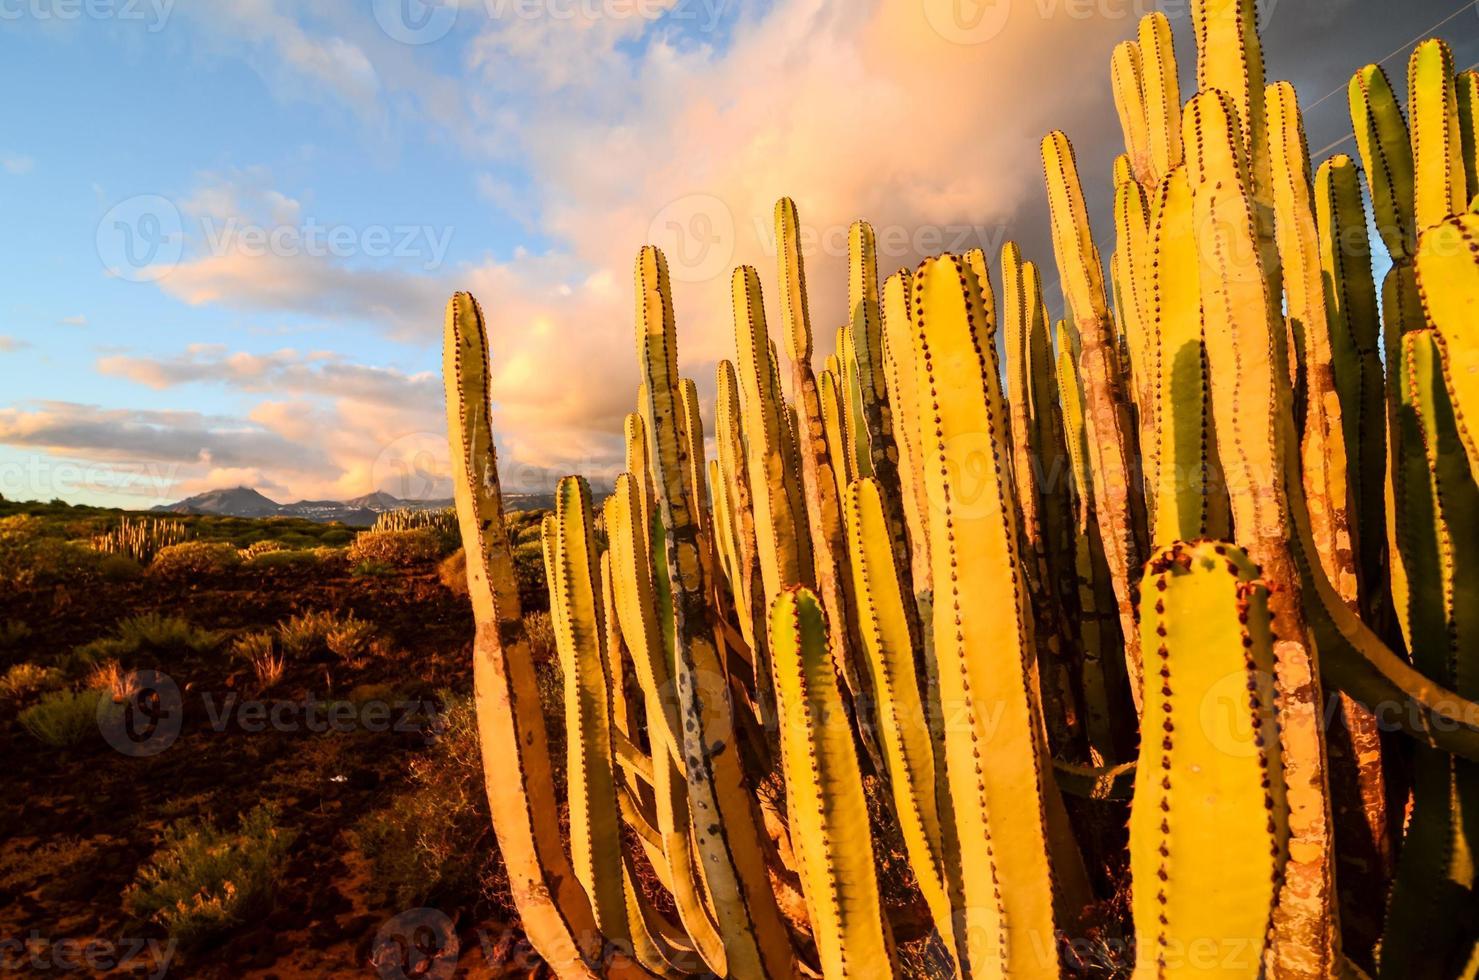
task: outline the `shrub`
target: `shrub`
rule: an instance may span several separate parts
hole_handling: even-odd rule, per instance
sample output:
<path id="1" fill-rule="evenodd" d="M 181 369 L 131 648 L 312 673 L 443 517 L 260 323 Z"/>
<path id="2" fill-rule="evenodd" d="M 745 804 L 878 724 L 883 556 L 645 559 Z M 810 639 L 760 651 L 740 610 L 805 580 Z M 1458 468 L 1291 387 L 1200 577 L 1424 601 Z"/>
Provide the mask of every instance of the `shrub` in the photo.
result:
<path id="1" fill-rule="evenodd" d="M 137 688 L 136 675 L 131 671 L 125 670 L 117 660 L 108 660 L 93 666 L 86 680 L 86 689 L 95 690 L 108 697 L 115 703 L 121 704 L 128 700 Z"/>
<path id="2" fill-rule="evenodd" d="M 320 549 L 305 550 L 281 548 L 259 552 L 247 560 L 248 567 L 254 570 L 299 567 L 305 567 L 319 563 L 321 559 L 319 553 Z"/>
<path id="3" fill-rule="evenodd" d="M 524 610 L 548 610 L 549 602 L 542 545 L 536 536 L 535 540 L 515 546 L 512 553 L 515 576 L 520 598 L 521 606 Z"/>
<path id="4" fill-rule="evenodd" d="M 282 542 L 272 539 L 267 539 L 254 542 L 243 548 L 238 549 L 239 558 L 249 562 L 258 557 L 287 550 Z"/>
<path id="5" fill-rule="evenodd" d="M 308 612 L 294 616 L 278 625 L 277 630 L 284 652 L 294 659 L 320 657 L 328 653 L 349 659 L 359 656 L 368 648 L 374 632 L 370 624 L 351 615 L 343 616 L 330 612 Z"/>
<path id="6" fill-rule="evenodd" d="M 348 550 L 347 558 L 349 562 L 356 563 L 371 560 L 393 565 L 409 566 L 429 562 L 442 556 L 446 550 L 444 543 L 434 532 L 424 528 L 395 531 L 367 531 L 360 533 Z"/>
<path id="7" fill-rule="evenodd" d="M 16 524 L 17 518 L 10 518 L 0 524 L 10 524 L 8 528 L 0 529 L 0 584 L 15 589 L 45 587 L 58 584 L 80 584 L 124 581 L 138 577 L 142 570 L 138 563 L 125 556 L 100 552 L 88 546 L 39 533 L 31 519 Z"/>
<path id="8" fill-rule="evenodd" d="M 221 575 L 238 567 L 242 563 L 238 549 L 229 543 L 220 541 L 192 541 L 163 548 L 155 557 L 150 567 L 151 574 L 174 579 L 188 579 Z"/>
<path id="9" fill-rule="evenodd" d="M 547 660 L 556 660 L 556 641 L 551 616 L 545 610 L 526 613 L 523 620 L 528 641 L 531 658 L 536 662 Z"/>
<path id="10" fill-rule="evenodd" d="M 209 652 L 219 646 L 222 638 L 219 633 L 198 628 L 181 617 L 151 613 L 120 620 L 111 636 L 97 640 L 78 648 L 74 653 L 84 664 L 95 664 L 105 660 L 131 657 L 143 652 L 168 655 L 201 654 Z"/>
<path id="11" fill-rule="evenodd" d="M 373 886 L 395 907 L 408 908 L 440 902 L 461 903 L 484 898 L 506 912 L 513 911 L 502 863 L 492 842 L 473 698 L 443 693 L 442 726 L 429 749 L 409 762 L 410 788 L 397 796 L 390 805 L 361 819 L 353 831 L 357 844 L 371 862 Z"/>
<path id="12" fill-rule="evenodd" d="M 160 923 L 182 946 L 193 947 L 246 921 L 261 916 L 270 909 L 285 859 L 295 834 L 278 826 L 276 807 L 258 806 L 244 816 L 235 832 L 222 831 L 209 822 L 179 821 L 166 829 L 163 846 L 139 872 L 135 883 L 124 894 L 124 904 L 129 913 Z"/>
<path id="13" fill-rule="evenodd" d="M 46 667 L 32 663 L 21 663 L 13 666 L 0 677 L 0 694 L 18 700 L 28 700 L 38 694 L 61 687 L 64 682 L 62 672 L 54 668 Z"/>
<path id="14" fill-rule="evenodd" d="M 259 690 L 265 691 L 280 682 L 285 672 L 286 656 L 276 650 L 272 633 L 264 631 L 243 634 L 233 641 L 231 651 L 233 658 L 250 666 L 255 676 Z"/>
<path id="15" fill-rule="evenodd" d="M 459 549 L 441 562 L 438 567 L 438 576 L 443 585 L 455 594 L 462 595 L 469 595 L 469 589 L 465 554 L 464 550 Z"/>
<path id="16" fill-rule="evenodd" d="M 382 561 L 374 560 L 364 560 L 353 566 L 350 570 L 351 577 L 362 578 L 379 578 L 391 576 L 397 573 L 394 567 Z"/>
<path id="17" fill-rule="evenodd" d="M 356 662 L 370 650 L 375 631 L 373 626 L 366 621 L 357 619 L 351 615 L 330 628 L 326 634 L 325 641 L 329 651 L 349 663 Z"/>
<path id="18" fill-rule="evenodd" d="M 80 692 L 56 691 L 46 696 L 37 704 L 19 713 L 18 722 L 37 740 L 54 747 L 64 747 L 78 744 L 91 732 L 97 732 L 98 705 L 103 692 L 96 690 L 85 690 Z"/>

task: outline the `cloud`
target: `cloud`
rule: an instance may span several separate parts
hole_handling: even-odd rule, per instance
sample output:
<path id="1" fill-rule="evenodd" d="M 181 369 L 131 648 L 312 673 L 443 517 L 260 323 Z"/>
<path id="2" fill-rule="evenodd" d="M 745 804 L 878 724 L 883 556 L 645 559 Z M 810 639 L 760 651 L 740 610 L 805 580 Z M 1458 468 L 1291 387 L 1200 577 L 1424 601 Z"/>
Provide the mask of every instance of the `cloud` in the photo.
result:
<path id="1" fill-rule="evenodd" d="M 9 153 L 0 153 L 0 165 L 8 174 L 18 176 L 28 174 L 34 169 L 35 163 L 34 159 L 25 155 Z"/>
<path id="2" fill-rule="evenodd" d="M 88 325 L 88 320 L 86 316 L 81 314 L 63 317 L 59 322 L 63 325 L 70 326 L 84 327 Z"/>
<path id="3" fill-rule="evenodd" d="M 12 336 L 4 335 L 0 335 L 0 352 L 10 353 L 31 347 L 30 342 Z"/>
<path id="4" fill-rule="evenodd" d="M 339 35 L 316 35 L 298 19 L 302 12 L 290 6 L 287 14 L 277 0 L 217 0 L 211 4 L 192 5 L 187 9 L 224 45 L 232 48 L 245 42 L 250 48 L 246 61 L 285 98 L 312 98 L 321 92 L 342 101 L 367 118 L 378 118 L 382 111 L 377 101 L 382 88 L 373 62 L 360 46 Z"/>

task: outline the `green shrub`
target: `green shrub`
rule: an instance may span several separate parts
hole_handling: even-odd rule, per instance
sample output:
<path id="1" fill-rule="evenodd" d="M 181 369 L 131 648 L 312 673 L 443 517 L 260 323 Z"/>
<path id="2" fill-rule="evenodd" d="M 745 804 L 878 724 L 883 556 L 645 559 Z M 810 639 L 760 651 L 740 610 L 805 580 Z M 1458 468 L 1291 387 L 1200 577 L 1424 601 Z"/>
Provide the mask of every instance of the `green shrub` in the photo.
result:
<path id="1" fill-rule="evenodd" d="M 28 700 L 38 694 L 56 689 L 64 685 L 64 678 L 62 672 L 56 669 L 27 662 L 14 665 L 0 677 L 0 694 L 16 700 Z"/>
<path id="2" fill-rule="evenodd" d="M 278 826 L 276 808 L 260 805 L 245 815 L 235 831 L 222 831 L 209 822 L 179 821 L 166 829 L 163 846 L 139 872 L 136 881 L 124 894 L 125 907 L 130 913 L 160 923 L 183 947 L 192 947 L 269 911 L 295 834 Z"/>
<path id="3" fill-rule="evenodd" d="M 200 629 L 181 617 L 150 613 L 124 619 L 117 624 L 112 635 L 77 648 L 75 653 L 83 664 L 95 664 L 103 660 L 133 657 L 142 652 L 167 655 L 203 654 L 216 649 L 222 641 L 221 633 Z"/>
<path id="4" fill-rule="evenodd" d="M 359 534 L 348 550 L 347 560 L 353 564 L 369 560 L 392 565 L 406 566 L 426 563 L 438 559 L 448 550 L 442 539 L 433 531 L 423 528 L 409 530 L 391 531 L 366 531 Z"/>
<path id="5" fill-rule="evenodd" d="M 246 561 L 248 566 L 252 570 L 298 567 L 305 567 L 317 564 L 321 560 L 317 549 L 299 550 L 301 549 L 282 549 L 258 552 Z"/>
<path id="6" fill-rule="evenodd" d="M 350 570 L 350 575 L 357 578 L 381 578 L 396 575 L 396 568 L 382 561 L 367 559 L 353 566 Z"/>
<path id="7" fill-rule="evenodd" d="M 277 632 L 284 651 L 290 658 L 303 659 L 332 654 L 350 660 L 366 653 L 375 632 L 372 625 L 349 614 L 344 616 L 331 612 L 314 611 L 296 615 L 278 625 Z"/>
<path id="8" fill-rule="evenodd" d="M 228 542 L 218 541 L 190 541 L 161 549 L 150 565 L 150 573 L 162 577 L 182 580 L 221 575 L 238 567 L 242 562 L 237 548 Z"/>
<path id="9" fill-rule="evenodd" d="M 49 535 L 42 523 L 31 517 L 13 517 L 0 521 L 0 578 L 0 584 L 13 589 L 45 587 L 60 584 L 81 584 L 124 581 L 138 577 L 142 570 L 137 562 L 123 555 L 100 552 L 86 545 Z"/>
<path id="10" fill-rule="evenodd" d="M 37 704 L 19 714 L 18 721 L 33 737 L 50 746 L 61 747 L 76 745 L 91 733 L 97 732 L 98 705 L 103 691 L 90 689 L 79 692 L 57 691 L 46 696 Z"/>
<path id="11" fill-rule="evenodd" d="M 515 576 L 522 608 L 526 611 L 535 610 L 548 610 L 549 598 L 541 543 L 536 535 L 535 540 L 514 547 L 512 553 Z"/>
<path id="12" fill-rule="evenodd" d="M 506 912 L 513 911 L 506 878 L 491 832 L 473 698 L 442 693 L 443 723 L 433 744 L 409 763 L 410 788 L 396 796 L 387 807 L 363 817 L 354 828 L 355 841 L 371 862 L 371 884 L 393 907 L 408 908 L 443 902 L 458 904 L 484 898 Z"/>

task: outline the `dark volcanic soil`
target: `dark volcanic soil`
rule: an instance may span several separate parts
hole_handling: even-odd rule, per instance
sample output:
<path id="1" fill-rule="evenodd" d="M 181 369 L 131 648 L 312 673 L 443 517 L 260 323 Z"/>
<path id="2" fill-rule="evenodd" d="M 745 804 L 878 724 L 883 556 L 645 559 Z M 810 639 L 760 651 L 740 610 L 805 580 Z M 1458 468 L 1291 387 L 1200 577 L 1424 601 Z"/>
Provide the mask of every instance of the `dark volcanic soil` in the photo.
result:
<path id="1" fill-rule="evenodd" d="M 252 672 L 233 664 L 225 646 L 211 654 L 128 666 L 161 670 L 179 684 L 184 710 L 180 736 L 157 755 L 126 755 L 94 737 L 72 750 L 46 747 L 20 728 L 13 707 L 0 708 L 0 758 L 6 760 L 0 801 L 0 959 L 24 973 L 84 959 L 62 941 L 92 942 L 92 966 L 135 975 L 213 977 L 375 976 L 369 953 L 379 927 L 404 910 L 376 902 L 367 863 L 348 830 L 365 813 L 392 805 L 410 759 L 426 749 L 426 710 L 378 731 L 314 732 L 297 723 L 251 732 L 238 723 L 214 723 L 228 697 L 255 698 Z M 230 631 L 265 630 L 294 613 L 310 610 L 349 612 L 374 624 L 388 642 L 352 668 L 340 663 L 293 663 L 267 700 L 297 704 L 342 698 L 359 685 L 393 685 L 396 705 L 434 697 L 437 689 L 469 690 L 472 619 L 467 600 L 443 587 L 431 568 L 357 579 L 336 563 L 325 567 L 239 571 L 204 584 L 166 584 L 149 577 L 125 584 L 13 594 L 0 599 L 0 621 L 20 619 L 34 631 L 6 661 L 49 664 L 72 648 L 108 634 L 119 619 L 148 611 L 183 616 L 199 627 Z M 274 910 L 209 947 L 165 958 L 166 935 L 158 925 L 133 920 L 123 909 L 122 894 L 158 846 L 165 826 L 181 817 L 205 817 L 233 827 L 239 814 L 264 801 L 279 804 L 281 825 L 298 832 Z M 519 955 L 518 933 L 495 919 L 496 910 L 477 906 L 442 910 L 457 921 L 461 948 L 458 976 L 526 976 L 543 968 Z M 37 964 L 28 965 L 21 943 L 40 951 Z"/>

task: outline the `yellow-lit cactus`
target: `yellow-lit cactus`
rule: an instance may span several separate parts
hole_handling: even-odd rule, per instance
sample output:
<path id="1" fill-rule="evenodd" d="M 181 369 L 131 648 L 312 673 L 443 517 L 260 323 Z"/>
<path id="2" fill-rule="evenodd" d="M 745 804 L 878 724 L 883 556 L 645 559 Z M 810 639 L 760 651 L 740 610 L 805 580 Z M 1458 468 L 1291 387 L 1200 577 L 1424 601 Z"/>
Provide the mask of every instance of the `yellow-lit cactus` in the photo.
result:
<path id="1" fill-rule="evenodd" d="M 1120 974 L 1130 962 L 1087 963 L 1080 939 L 1133 931 L 1136 977 L 1459 976 L 1471 957 L 1479 749 L 1479 214 L 1468 211 L 1479 190 L 1479 74 L 1459 73 L 1441 41 L 1424 41 L 1407 65 L 1407 116 L 1380 67 L 1358 70 L 1348 88 L 1358 155 L 1311 161 L 1294 87 L 1265 81 L 1253 0 L 1193 0 L 1198 89 L 1183 106 L 1167 17 L 1152 13 L 1112 55 L 1110 81 L 1125 143 L 1113 166 L 1114 252 L 1103 262 L 1069 138 L 1054 131 L 1040 144 L 1063 309 L 1033 259 L 1008 242 L 994 271 L 982 250 L 936 256 L 879 280 L 873 228 L 859 220 L 848 229 L 847 316 L 830 355 L 815 350 L 798 210 L 787 198 L 774 211 L 784 355 L 769 336 L 758 271 L 741 266 L 732 278 L 735 359 L 718 363 L 710 460 L 694 382 L 678 375 L 676 317 L 662 253 L 642 248 L 634 280 L 641 389 L 624 425 L 625 463 L 597 523 L 586 483 L 566 479 L 543 529 L 552 614 L 564 676 L 569 801 L 555 799 L 547 738 L 519 613 L 494 464 L 485 324 L 470 296 L 453 297 L 444 335 L 453 472 L 478 627 L 474 671 L 493 819 L 527 935 L 559 976 L 899 976 L 923 958 L 931 975 L 969 978 Z M 1376 231 L 1392 260 L 1378 304 L 1358 170 L 1364 170 Z"/>

